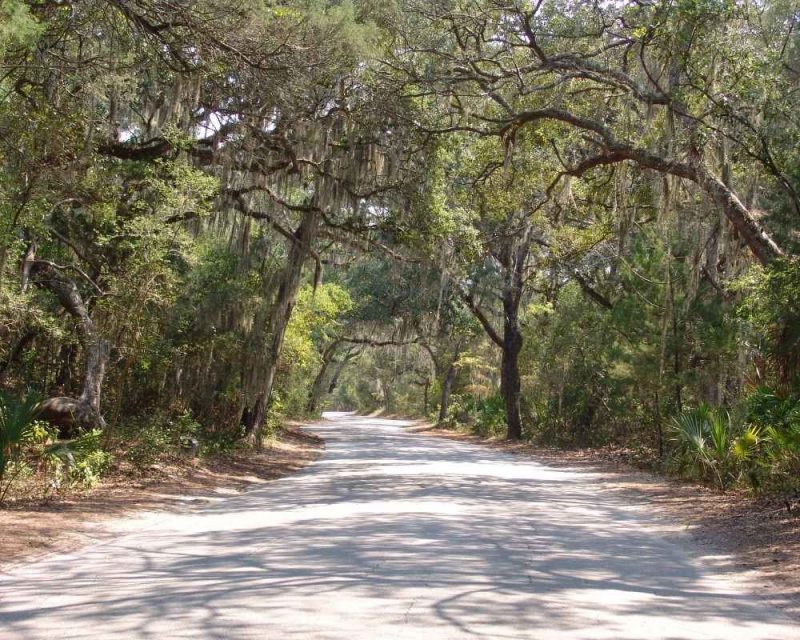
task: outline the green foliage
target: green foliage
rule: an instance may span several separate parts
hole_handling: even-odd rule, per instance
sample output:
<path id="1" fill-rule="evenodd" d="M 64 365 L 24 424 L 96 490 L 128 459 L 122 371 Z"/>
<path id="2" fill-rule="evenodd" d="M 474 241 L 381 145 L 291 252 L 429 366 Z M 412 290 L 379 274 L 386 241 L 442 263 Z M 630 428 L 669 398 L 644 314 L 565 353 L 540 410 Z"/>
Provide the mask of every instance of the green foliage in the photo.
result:
<path id="1" fill-rule="evenodd" d="M 158 415 L 129 422 L 117 435 L 122 438 L 125 448 L 124 456 L 126 460 L 132 464 L 135 470 L 142 472 L 155 465 L 164 458 L 176 455 L 179 447 L 180 429 L 176 429 L 175 423 Z"/>
<path id="2" fill-rule="evenodd" d="M 235 446 L 242 434 L 238 431 L 234 432 L 228 429 L 220 429 L 210 428 L 197 420 L 189 410 L 172 413 L 160 412 L 131 419 L 117 429 L 113 434 L 114 441 L 122 448 L 122 456 L 139 472 L 144 472 L 149 468 L 163 462 L 171 462 L 185 454 L 184 450 L 188 439 L 197 439 L 199 446 L 198 455 L 208 455 L 228 450 Z"/>
<path id="3" fill-rule="evenodd" d="M 759 489 L 789 487 L 798 475 L 800 366 L 800 250 L 800 129 L 796 122 L 800 49 L 793 4 L 700 0 L 619 4 L 613 31 L 603 4 L 554 0 L 531 9 L 518 2 L 421 3 L 305 0 L 270 3 L 202 2 L 175 23 L 147 3 L 41 3 L 0 0 L 0 297 L 0 384 L 5 391 L 0 478 L 33 473 L 44 458 L 65 484 L 93 484 L 112 461 L 92 433 L 63 444 L 36 423 L 23 392 L 29 385 L 45 396 L 85 397 L 93 346 L 108 354 L 100 409 L 119 457 L 142 469 L 180 452 L 182 438 L 198 438 L 204 453 L 227 449 L 241 438 L 256 395 L 269 393 L 266 431 L 327 401 L 342 407 L 410 414 L 430 413 L 452 372 L 452 403 L 444 423 L 496 436 L 506 425 L 500 386 L 501 334 L 523 334 L 519 368 L 525 436 L 559 446 L 621 446 L 668 458 L 680 472 L 726 487 L 744 481 Z M 757 269 L 750 254 L 765 235 L 744 233 L 757 220 L 789 255 L 771 250 Z"/>
<path id="4" fill-rule="evenodd" d="M 30 478 L 35 467 L 44 467 L 50 477 L 50 486 L 57 489 L 65 486 L 90 488 L 95 485 L 112 464 L 113 456 L 102 448 L 102 432 L 98 430 L 88 432 L 68 441 L 56 439 L 57 434 L 54 429 L 36 419 L 38 398 L 31 392 L 22 397 L 15 397 L 0 391 L 0 442 L 3 446 L 0 455 L 0 503 L 14 482 Z"/>
<path id="5" fill-rule="evenodd" d="M 498 437 L 504 434 L 506 426 L 504 401 L 500 395 L 494 395 L 487 397 L 482 397 L 471 394 L 458 394 L 451 397 L 446 419 L 439 424 L 445 428 L 452 429 L 465 428 L 482 437 Z"/>
<path id="6" fill-rule="evenodd" d="M 800 481 L 800 397 L 789 395 L 779 395 L 772 389 L 762 386 L 754 390 L 742 400 L 743 412 L 746 420 L 754 434 L 740 445 L 749 455 L 745 458 L 752 463 L 748 471 L 754 486 L 781 490 L 796 489 Z"/>
<path id="7" fill-rule="evenodd" d="M 746 335 L 768 355 L 770 363 L 781 383 L 789 388 L 797 388 L 800 382 L 800 264 L 791 260 L 779 260 L 766 269 L 754 268 L 736 283 L 736 289 L 744 295 L 739 308 L 739 316 L 745 324 Z"/>
<path id="8" fill-rule="evenodd" d="M 86 455 L 78 461 L 70 471 L 70 480 L 86 488 L 90 488 L 96 485 L 100 479 L 108 470 L 113 462 L 113 455 L 103 450 L 97 450 Z"/>
<path id="9" fill-rule="evenodd" d="M 273 431 L 279 416 L 303 416 L 307 406 L 309 390 L 322 361 L 321 352 L 342 330 L 344 318 L 353 308 L 354 304 L 349 292 L 337 283 L 329 282 L 318 286 L 306 285 L 300 289 L 292 316 L 287 328 L 279 369 L 280 379 L 273 396 L 271 410 Z"/>
<path id="10" fill-rule="evenodd" d="M 41 427 L 36 421 L 37 407 L 39 400 L 38 396 L 30 392 L 22 396 L 15 396 L 0 390 L 0 501 L 1 503 L 10 485 L 14 480 L 16 475 L 24 469 L 21 460 L 25 447 L 34 443 L 41 437 Z M 15 469 L 11 465 L 18 465 Z"/>
<path id="11" fill-rule="evenodd" d="M 131 464 L 134 470 L 143 474 L 150 468 L 163 463 L 172 463 L 188 455 L 190 448 L 186 443 L 193 439 L 197 441 L 199 447 L 195 454 L 202 456 L 210 456 L 234 449 L 239 445 L 242 435 L 241 428 L 231 428 L 226 425 L 207 424 L 197 419 L 189 409 L 177 411 L 161 411 L 129 418 L 124 424 L 119 425 L 109 436 L 121 458 Z"/>
<path id="12" fill-rule="evenodd" d="M 317 347 L 330 340 L 341 326 L 340 317 L 353 309 L 353 302 L 348 292 L 340 285 L 333 283 L 325 283 L 315 288 L 307 284 L 299 291 L 296 304 L 286 334 L 283 357 L 295 367 L 306 368 L 316 364 Z"/>
<path id="13" fill-rule="evenodd" d="M 272 440 L 277 437 L 281 427 L 287 417 L 286 407 L 284 403 L 281 399 L 279 393 L 274 393 L 267 414 L 264 432 L 264 437 L 267 441 Z"/>
<path id="14" fill-rule="evenodd" d="M 611 313 L 586 298 L 576 285 L 570 283 L 560 291 L 554 304 L 543 308 L 534 305 L 527 309 L 524 321 L 525 345 L 522 356 L 524 404 L 532 438 L 549 445 L 574 446 L 601 445 L 627 438 L 631 444 L 649 440 L 644 428 L 650 425 L 651 417 L 647 415 L 648 389 L 642 382 L 653 380 L 654 357 L 658 355 L 646 341 L 631 341 L 625 337 L 640 334 L 649 329 L 650 319 L 643 315 L 643 309 L 627 300 L 620 301 Z M 642 429 L 641 433 L 631 434 L 628 424 L 638 423 Z"/>
<path id="15" fill-rule="evenodd" d="M 0 0 L 0 54 L 7 46 L 20 44 L 29 45 L 41 31 L 41 27 L 31 13 L 29 5 L 21 0 Z"/>
<path id="16" fill-rule="evenodd" d="M 772 490 L 786 491 L 797 489 L 800 466 L 800 400 L 793 398 L 779 398 L 769 389 L 763 387 L 755 390 L 743 400 L 735 418 L 726 411 L 705 406 L 683 412 L 674 418 L 671 430 L 672 447 L 670 452 L 672 465 L 679 472 L 713 482 L 717 487 L 724 489 L 736 483 L 745 482 L 755 491 Z"/>
<path id="17" fill-rule="evenodd" d="M 487 437 L 496 437 L 504 434 L 506 425 L 504 399 L 498 395 L 494 395 L 476 402 L 475 431 L 480 435 Z"/>
<path id="18" fill-rule="evenodd" d="M 103 449 L 103 433 L 97 429 L 83 434 L 74 439 L 67 441 L 57 441 L 43 447 L 41 456 L 48 468 L 52 479 L 52 485 L 57 488 L 70 487 L 92 488 L 99 482 L 102 477 L 110 468 L 114 460 L 113 455 Z"/>
<path id="19" fill-rule="evenodd" d="M 721 490 L 727 488 L 735 477 L 732 465 L 732 447 L 734 440 L 734 426 L 730 415 L 726 412 L 703 405 L 696 409 L 682 412 L 673 419 L 670 434 L 674 446 L 672 451 L 673 461 L 679 471 L 704 479 L 711 479 Z"/>

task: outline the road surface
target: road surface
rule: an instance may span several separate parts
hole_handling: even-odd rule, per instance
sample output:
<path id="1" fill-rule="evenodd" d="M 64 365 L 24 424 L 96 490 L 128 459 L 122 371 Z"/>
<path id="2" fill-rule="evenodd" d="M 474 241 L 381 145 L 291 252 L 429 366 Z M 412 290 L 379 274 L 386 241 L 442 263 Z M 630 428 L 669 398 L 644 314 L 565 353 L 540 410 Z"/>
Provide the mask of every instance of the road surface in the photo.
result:
<path id="1" fill-rule="evenodd" d="M 54 556 L 0 575 L 0 638 L 45 640 L 51 638 L 135 638 L 381 640 L 530 639 L 799 640 L 800 630 L 778 611 L 748 592 L 739 577 L 711 564 L 691 542 L 648 514 L 645 506 L 631 504 L 598 486 L 600 477 L 587 471 L 555 469 L 484 448 L 410 433 L 402 422 L 337 414 L 309 429 L 325 438 L 328 446 L 321 460 L 299 473 L 254 490 L 175 513 L 163 513 L 128 521 L 125 534 L 70 554 Z"/>

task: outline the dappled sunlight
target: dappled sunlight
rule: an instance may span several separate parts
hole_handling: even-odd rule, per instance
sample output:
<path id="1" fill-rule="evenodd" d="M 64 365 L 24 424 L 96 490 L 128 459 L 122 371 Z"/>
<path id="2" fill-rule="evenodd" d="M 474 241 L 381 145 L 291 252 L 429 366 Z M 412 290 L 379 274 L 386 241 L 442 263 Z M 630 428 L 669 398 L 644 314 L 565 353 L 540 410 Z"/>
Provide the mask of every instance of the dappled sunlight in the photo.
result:
<path id="1" fill-rule="evenodd" d="M 328 440 L 324 459 L 294 476 L 188 513 L 152 518 L 143 529 L 110 543 L 22 568 L 1 578 L 3 638 L 86 637 L 188 638 L 198 636 L 228 638 L 516 638 L 627 639 L 654 638 L 780 640 L 798 637 L 791 624 L 735 585 L 720 568 L 710 571 L 662 524 L 648 517 L 641 507 L 598 492 L 594 474 L 545 467 L 500 453 L 408 433 L 394 421 L 339 416 L 335 421 L 311 427 Z"/>

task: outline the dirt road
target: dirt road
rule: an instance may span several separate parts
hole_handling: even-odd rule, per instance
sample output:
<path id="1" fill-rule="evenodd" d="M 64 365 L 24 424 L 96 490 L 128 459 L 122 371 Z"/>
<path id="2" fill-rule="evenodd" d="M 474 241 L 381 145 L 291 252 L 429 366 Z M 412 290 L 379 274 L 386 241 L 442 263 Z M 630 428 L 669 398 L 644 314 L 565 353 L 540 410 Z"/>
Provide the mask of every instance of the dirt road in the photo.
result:
<path id="1" fill-rule="evenodd" d="M 800 632 L 790 620 L 750 592 L 743 576 L 702 554 L 686 536 L 648 513 L 645 505 L 631 504 L 599 488 L 597 475 L 584 471 L 549 467 L 477 446 L 409 433 L 404 422 L 339 414 L 309 429 L 327 439 L 326 452 L 319 461 L 299 473 L 246 493 L 198 505 L 181 513 L 160 513 L 118 523 L 122 533 L 109 542 L 19 567 L 0 576 L 0 638 L 45 640 L 51 638 L 176 638 L 373 640 L 522 639 L 799 640 Z"/>

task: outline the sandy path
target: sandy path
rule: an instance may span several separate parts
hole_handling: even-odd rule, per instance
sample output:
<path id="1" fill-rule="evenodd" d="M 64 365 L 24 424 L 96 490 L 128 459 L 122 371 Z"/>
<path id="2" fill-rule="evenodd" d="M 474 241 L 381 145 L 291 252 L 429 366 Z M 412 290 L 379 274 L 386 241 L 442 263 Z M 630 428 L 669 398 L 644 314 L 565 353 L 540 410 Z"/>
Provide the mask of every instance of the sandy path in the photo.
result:
<path id="1" fill-rule="evenodd" d="M 327 448 L 321 460 L 297 474 L 252 491 L 181 513 L 164 513 L 118 523 L 123 534 L 106 543 L 20 567 L 0 576 L 0 638 L 220 638 L 376 640 L 382 638 L 437 640 L 461 638 L 601 639 L 796 640 L 800 633 L 784 615 L 750 593 L 743 576 L 706 557 L 683 535 L 647 514 L 646 508 L 598 488 L 598 475 L 569 468 L 554 469 L 493 450 L 409 433 L 401 421 L 343 416 L 309 428 L 326 439 Z"/>

